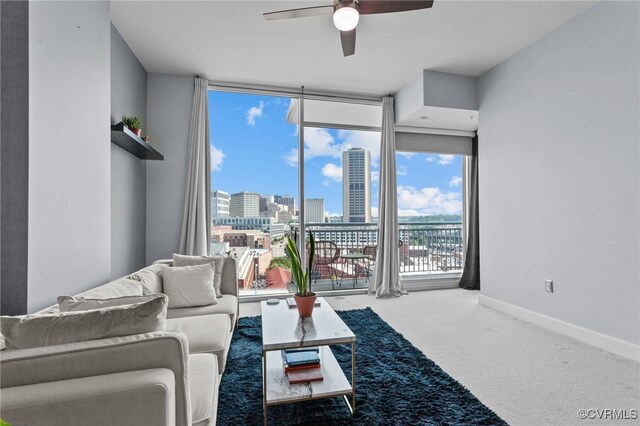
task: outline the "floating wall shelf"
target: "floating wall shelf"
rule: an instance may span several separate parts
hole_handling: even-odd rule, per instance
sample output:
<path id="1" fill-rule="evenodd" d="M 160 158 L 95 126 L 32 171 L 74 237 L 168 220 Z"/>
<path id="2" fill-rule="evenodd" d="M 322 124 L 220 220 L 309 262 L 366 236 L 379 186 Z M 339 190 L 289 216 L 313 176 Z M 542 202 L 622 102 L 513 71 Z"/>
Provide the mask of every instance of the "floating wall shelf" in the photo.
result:
<path id="1" fill-rule="evenodd" d="M 139 158 L 146 160 L 164 160 L 164 156 L 157 151 L 134 133 L 122 123 L 111 125 L 111 142 L 115 144 Z"/>

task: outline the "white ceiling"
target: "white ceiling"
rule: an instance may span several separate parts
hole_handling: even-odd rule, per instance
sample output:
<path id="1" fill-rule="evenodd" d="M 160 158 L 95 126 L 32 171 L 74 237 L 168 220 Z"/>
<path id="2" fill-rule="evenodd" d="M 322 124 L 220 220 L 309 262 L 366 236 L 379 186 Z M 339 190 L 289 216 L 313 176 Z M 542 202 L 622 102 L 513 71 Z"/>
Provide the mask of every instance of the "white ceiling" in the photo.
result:
<path id="1" fill-rule="evenodd" d="M 346 58 L 342 55 L 338 33 L 329 17 L 308 18 L 268 22 L 262 18 L 262 12 L 317 5 L 330 4 L 332 0 L 302 1 L 111 1 L 112 21 L 148 72 L 198 75 L 217 81 L 305 88 L 375 95 L 395 93 L 423 69 L 475 76 L 480 75 L 593 5 L 596 2 L 564 1 L 465 1 L 435 0 L 433 8 L 425 10 L 390 14 L 361 16 L 357 31 L 356 54 Z"/>

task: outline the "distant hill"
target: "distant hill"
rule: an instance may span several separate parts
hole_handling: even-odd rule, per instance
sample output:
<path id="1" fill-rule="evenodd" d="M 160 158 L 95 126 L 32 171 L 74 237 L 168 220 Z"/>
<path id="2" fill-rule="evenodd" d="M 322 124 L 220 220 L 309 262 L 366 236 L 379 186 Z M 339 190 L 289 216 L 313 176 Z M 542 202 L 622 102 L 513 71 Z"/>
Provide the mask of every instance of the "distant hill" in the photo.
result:
<path id="1" fill-rule="evenodd" d="M 448 215 L 440 214 L 438 215 L 434 215 L 412 216 L 402 216 L 398 218 L 400 223 L 425 222 L 461 222 L 462 220 L 461 215 Z"/>

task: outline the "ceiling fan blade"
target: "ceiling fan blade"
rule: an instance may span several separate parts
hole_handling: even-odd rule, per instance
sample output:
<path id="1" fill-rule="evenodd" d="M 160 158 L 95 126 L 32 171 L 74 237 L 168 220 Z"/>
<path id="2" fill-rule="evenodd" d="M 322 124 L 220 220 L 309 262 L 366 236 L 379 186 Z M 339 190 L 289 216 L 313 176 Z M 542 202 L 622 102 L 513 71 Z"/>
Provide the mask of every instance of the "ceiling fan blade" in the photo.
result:
<path id="1" fill-rule="evenodd" d="M 343 53 L 345 57 L 355 54 L 356 34 L 356 29 L 348 31 L 340 31 L 341 42 Z"/>
<path id="2" fill-rule="evenodd" d="M 266 20 L 271 20 L 288 19 L 309 17 L 324 16 L 333 15 L 333 5 L 326 5 L 324 6 L 318 6 L 294 9 L 286 10 L 264 13 L 263 15 Z"/>
<path id="3" fill-rule="evenodd" d="M 431 8 L 433 4 L 433 0 L 360 0 L 358 10 L 361 15 L 398 12 L 415 10 Z"/>

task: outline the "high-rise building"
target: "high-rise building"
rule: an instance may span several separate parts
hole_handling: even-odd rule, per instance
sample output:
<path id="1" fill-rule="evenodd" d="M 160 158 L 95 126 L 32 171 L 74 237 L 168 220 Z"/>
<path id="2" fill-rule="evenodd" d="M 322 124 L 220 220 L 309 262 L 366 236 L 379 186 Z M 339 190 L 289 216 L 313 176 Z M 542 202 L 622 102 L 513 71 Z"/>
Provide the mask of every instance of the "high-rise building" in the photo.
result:
<path id="1" fill-rule="evenodd" d="M 305 209 L 304 215 L 306 223 L 323 223 L 325 215 L 324 204 L 324 198 L 307 198 L 304 205 Z"/>
<path id="2" fill-rule="evenodd" d="M 352 148 L 343 152 L 342 158 L 343 180 L 343 219 L 345 223 L 354 223 L 371 222 L 371 173 L 370 169 L 371 163 L 371 157 L 370 152 L 362 148 Z"/>
<path id="3" fill-rule="evenodd" d="M 274 196 L 269 195 L 265 195 L 260 197 L 259 206 L 259 211 L 260 213 L 265 212 L 268 210 L 268 204 L 273 203 L 274 203 Z"/>
<path id="4" fill-rule="evenodd" d="M 259 205 L 260 195 L 256 192 L 249 192 L 243 191 L 230 195 L 230 202 L 229 215 L 232 217 L 259 217 Z"/>
<path id="5" fill-rule="evenodd" d="M 230 195 L 223 191 L 218 190 L 214 190 L 211 194 L 211 216 L 215 218 L 216 217 L 228 217 L 229 215 Z"/>
<path id="6" fill-rule="evenodd" d="M 273 202 L 280 204 L 285 205 L 289 208 L 289 212 L 293 215 L 297 214 L 296 213 L 296 207 L 295 198 L 291 196 L 287 195 L 274 195 L 273 198 Z"/>

